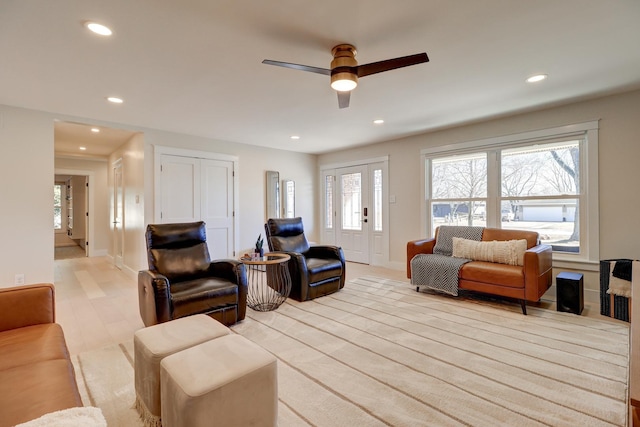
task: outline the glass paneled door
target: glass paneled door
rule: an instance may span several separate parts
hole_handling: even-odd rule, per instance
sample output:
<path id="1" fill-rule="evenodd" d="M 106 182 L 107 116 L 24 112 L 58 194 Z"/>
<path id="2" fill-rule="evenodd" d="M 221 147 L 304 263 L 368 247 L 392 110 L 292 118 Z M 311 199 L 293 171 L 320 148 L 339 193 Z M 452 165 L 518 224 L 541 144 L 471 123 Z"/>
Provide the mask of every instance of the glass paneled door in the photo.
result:
<path id="1" fill-rule="evenodd" d="M 342 247 L 347 261 L 369 264 L 369 208 L 368 169 L 366 165 L 358 166 L 336 169 L 336 176 L 338 195 L 337 212 L 338 228 L 336 237 L 338 246 Z"/>

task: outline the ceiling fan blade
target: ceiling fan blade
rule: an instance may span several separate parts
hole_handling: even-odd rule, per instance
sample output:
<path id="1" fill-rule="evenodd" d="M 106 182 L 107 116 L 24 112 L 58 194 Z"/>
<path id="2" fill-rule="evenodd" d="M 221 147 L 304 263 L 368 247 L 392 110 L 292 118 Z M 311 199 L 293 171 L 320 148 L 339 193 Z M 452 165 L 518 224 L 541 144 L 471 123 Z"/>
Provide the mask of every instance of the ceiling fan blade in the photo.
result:
<path id="1" fill-rule="evenodd" d="M 304 71 L 316 73 L 329 76 L 331 75 L 331 70 L 322 68 L 303 65 L 284 62 L 264 59 L 262 62 L 264 64 L 273 65 L 288 68 Z"/>
<path id="2" fill-rule="evenodd" d="M 417 54 L 381 61 L 362 65 L 355 67 L 355 71 L 358 77 L 362 77 L 378 73 L 428 62 L 429 59 L 426 53 Z"/>
<path id="3" fill-rule="evenodd" d="M 350 100 L 350 91 L 337 91 L 339 108 L 341 109 L 350 107 L 349 106 Z"/>

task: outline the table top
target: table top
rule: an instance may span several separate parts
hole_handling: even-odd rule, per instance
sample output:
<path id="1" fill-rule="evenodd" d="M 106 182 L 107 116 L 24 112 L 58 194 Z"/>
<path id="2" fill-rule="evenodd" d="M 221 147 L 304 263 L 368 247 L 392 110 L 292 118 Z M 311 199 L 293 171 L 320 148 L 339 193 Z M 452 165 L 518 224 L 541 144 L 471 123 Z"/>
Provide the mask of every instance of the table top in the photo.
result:
<path id="1" fill-rule="evenodd" d="M 286 262 L 290 259 L 290 255 L 282 253 L 266 253 L 265 256 L 257 258 L 241 258 L 241 263 L 249 265 L 262 265 L 277 264 L 281 263 Z"/>

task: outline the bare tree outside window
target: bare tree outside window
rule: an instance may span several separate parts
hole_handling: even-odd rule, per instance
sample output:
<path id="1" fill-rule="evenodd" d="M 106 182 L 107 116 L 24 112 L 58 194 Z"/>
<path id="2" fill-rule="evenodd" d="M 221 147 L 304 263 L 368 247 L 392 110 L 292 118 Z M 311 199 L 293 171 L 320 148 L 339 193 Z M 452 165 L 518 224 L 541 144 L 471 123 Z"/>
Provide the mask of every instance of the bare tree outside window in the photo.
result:
<path id="1" fill-rule="evenodd" d="M 491 224 L 500 223 L 502 228 L 519 229 L 528 229 L 538 232 L 543 242 L 553 245 L 555 251 L 578 252 L 580 247 L 579 203 L 580 187 L 580 140 L 540 143 L 502 149 L 496 148 L 486 152 L 430 159 L 430 215 L 433 228 L 439 223 L 458 225 L 486 226 L 487 222 L 487 205 L 491 206 Z M 495 197 L 489 200 L 487 192 L 488 180 L 488 155 L 491 151 L 497 154 L 500 184 Z"/>

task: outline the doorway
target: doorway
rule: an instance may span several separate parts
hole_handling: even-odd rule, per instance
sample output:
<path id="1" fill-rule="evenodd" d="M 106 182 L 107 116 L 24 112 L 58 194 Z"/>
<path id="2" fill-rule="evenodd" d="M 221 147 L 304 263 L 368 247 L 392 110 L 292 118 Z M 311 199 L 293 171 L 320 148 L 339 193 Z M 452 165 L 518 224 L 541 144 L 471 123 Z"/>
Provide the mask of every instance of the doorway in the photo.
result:
<path id="1" fill-rule="evenodd" d="M 88 195 L 89 176 L 83 175 L 71 175 L 57 173 L 54 179 L 54 256 L 54 260 L 77 258 L 88 256 L 88 248 L 87 241 L 89 233 L 88 225 L 89 221 L 88 214 Z"/>
<path id="2" fill-rule="evenodd" d="M 388 159 L 384 157 L 356 162 L 321 167 L 322 195 L 322 224 L 321 241 L 326 244 L 336 245 L 342 247 L 347 261 L 384 266 L 389 262 L 388 199 L 387 193 L 388 181 Z"/>

